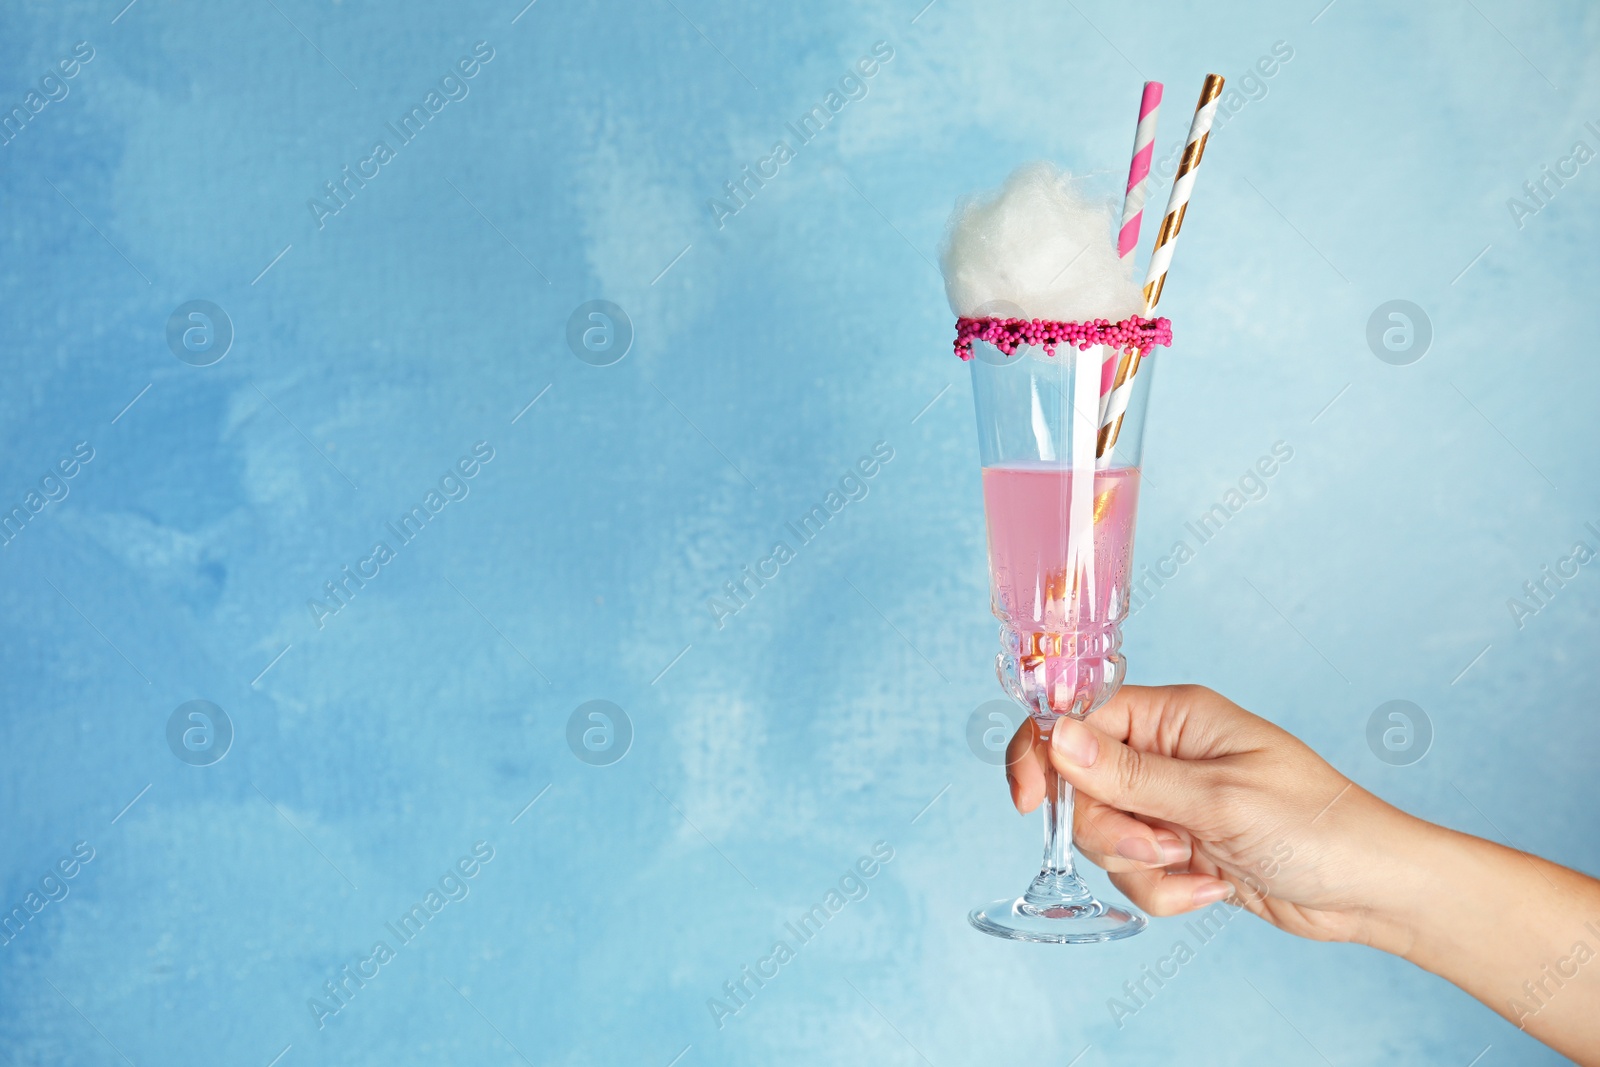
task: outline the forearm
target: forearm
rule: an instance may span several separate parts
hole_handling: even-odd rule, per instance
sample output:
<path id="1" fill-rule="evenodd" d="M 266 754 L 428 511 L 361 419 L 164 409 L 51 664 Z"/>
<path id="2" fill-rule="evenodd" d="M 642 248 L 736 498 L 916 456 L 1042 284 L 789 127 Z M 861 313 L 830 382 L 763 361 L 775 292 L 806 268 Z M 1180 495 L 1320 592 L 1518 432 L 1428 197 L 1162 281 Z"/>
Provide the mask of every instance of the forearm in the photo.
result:
<path id="1" fill-rule="evenodd" d="M 1451 981 L 1530 1034 L 1583 1064 L 1600 1064 L 1600 882 L 1539 858 L 1414 819 L 1402 833 L 1388 837 L 1384 868 L 1392 874 L 1382 900 L 1374 909 L 1369 942 Z"/>

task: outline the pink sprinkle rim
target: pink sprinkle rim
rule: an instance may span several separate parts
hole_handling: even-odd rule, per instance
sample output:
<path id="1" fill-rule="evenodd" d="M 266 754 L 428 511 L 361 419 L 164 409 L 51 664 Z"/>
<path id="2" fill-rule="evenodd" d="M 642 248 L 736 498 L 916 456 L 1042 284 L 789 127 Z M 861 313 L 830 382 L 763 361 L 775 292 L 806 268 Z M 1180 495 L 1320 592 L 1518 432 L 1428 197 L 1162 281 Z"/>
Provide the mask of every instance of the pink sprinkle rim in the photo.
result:
<path id="1" fill-rule="evenodd" d="M 1170 346 L 1172 342 L 1171 321 L 1164 317 L 1150 319 L 1135 315 L 1114 323 L 1102 318 L 1081 322 L 1063 322 L 1035 319 L 1005 318 L 958 318 L 954 351 L 964 361 L 971 360 L 973 341 L 985 341 L 1009 357 L 1025 344 L 1042 347 L 1048 355 L 1054 356 L 1057 345 L 1068 344 L 1081 350 L 1100 345 L 1109 345 L 1124 351 L 1139 349 L 1147 352 L 1155 346 Z"/>

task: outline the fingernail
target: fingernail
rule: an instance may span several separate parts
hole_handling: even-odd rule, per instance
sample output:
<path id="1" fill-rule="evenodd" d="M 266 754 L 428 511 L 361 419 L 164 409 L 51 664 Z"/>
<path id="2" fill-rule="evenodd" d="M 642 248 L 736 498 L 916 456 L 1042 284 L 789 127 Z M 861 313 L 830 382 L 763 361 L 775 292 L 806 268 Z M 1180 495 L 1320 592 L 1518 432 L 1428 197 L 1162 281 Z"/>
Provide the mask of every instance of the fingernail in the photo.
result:
<path id="1" fill-rule="evenodd" d="M 1183 862 L 1189 859 L 1191 854 L 1188 846 L 1177 834 L 1164 828 L 1157 828 L 1155 832 L 1156 842 L 1162 853 L 1161 862 L 1168 864 Z"/>
<path id="2" fill-rule="evenodd" d="M 1192 899 L 1194 906 L 1201 907 L 1214 903 L 1233 894 L 1235 888 L 1228 883 L 1220 882 L 1214 882 L 1195 889 Z"/>
<path id="3" fill-rule="evenodd" d="M 1083 767 L 1092 766 L 1098 754 L 1098 742 L 1090 730 L 1081 723 L 1073 719 L 1064 717 L 1056 724 L 1052 740 L 1052 746 L 1074 764 Z"/>
<path id="4" fill-rule="evenodd" d="M 1154 864 L 1164 861 L 1161 849 L 1151 840 L 1140 837 L 1129 837 L 1119 842 L 1116 846 L 1117 853 L 1127 859 L 1137 862 Z"/>

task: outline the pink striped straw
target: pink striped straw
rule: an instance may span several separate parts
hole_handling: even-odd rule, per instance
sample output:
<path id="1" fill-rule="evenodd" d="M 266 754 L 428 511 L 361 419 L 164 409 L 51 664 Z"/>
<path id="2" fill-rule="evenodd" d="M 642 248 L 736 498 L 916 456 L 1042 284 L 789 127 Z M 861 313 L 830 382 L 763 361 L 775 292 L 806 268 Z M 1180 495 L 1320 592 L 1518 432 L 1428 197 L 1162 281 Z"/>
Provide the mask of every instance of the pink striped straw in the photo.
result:
<path id="1" fill-rule="evenodd" d="M 1137 246 L 1146 196 L 1146 185 L 1151 166 L 1158 114 L 1163 88 L 1160 82 L 1148 81 L 1144 84 L 1118 240 L 1119 256 L 1124 259 L 1130 257 Z M 1101 408 L 1103 413 L 1107 395 L 1112 391 L 1120 354 L 1111 350 L 1103 363 L 1100 387 Z"/>
<path id="2" fill-rule="evenodd" d="M 1144 84 L 1131 164 L 1127 184 L 1118 245 L 1120 258 L 1128 258 L 1137 245 L 1146 193 L 1146 183 L 1151 166 L 1158 113 L 1163 87 L 1161 82 L 1149 81 Z"/>

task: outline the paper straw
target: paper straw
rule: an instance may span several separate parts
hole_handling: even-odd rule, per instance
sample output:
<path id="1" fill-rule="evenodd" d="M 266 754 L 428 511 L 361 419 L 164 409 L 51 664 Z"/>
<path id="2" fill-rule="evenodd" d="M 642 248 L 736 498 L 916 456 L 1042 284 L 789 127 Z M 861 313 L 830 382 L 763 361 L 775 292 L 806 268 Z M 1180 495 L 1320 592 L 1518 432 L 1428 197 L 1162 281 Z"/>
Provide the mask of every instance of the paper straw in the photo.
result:
<path id="1" fill-rule="evenodd" d="M 1177 238 L 1181 227 L 1225 80 L 1220 75 L 1208 74 L 1205 79 L 1162 222 L 1158 234 L 1147 273 L 1144 291 L 1147 317 L 1152 314 L 1159 302 Z"/>
<path id="2" fill-rule="evenodd" d="M 1163 84 L 1148 80 L 1144 84 L 1123 209 L 1118 248 L 1120 257 L 1126 259 L 1131 256 L 1137 245 L 1146 196 L 1147 179 L 1149 174 L 1157 125 L 1158 111 L 1162 96 Z"/>
<path id="3" fill-rule="evenodd" d="M 1137 246 L 1143 214 L 1163 86 L 1160 82 L 1148 81 L 1144 83 L 1118 239 L 1119 256 L 1126 261 L 1131 258 Z M 1099 390 L 1098 414 L 1103 423 L 1110 392 L 1118 372 L 1118 352 L 1109 349 L 1103 368 Z"/>
<path id="4" fill-rule="evenodd" d="M 1135 349 L 1127 352 L 1112 353 L 1112 360 L 1116 365 L 1109 390 L 1101 397 L 1099 434 L 1097 446 L 1097 457 L 1100 469 L 1104 469 L 1110 465 L 1112 450 L 1132 392 L 1132 379 L 1141 358 L 1141 350 Z"/>
<path id="5" fill-rule="evenodd" d="M 1177 239 L 1191 195 L 1224 82 L 1221 75 L 1208 74 L 1204 82 L 1146 275 L 1144 316 L 1150 317 L 1159 303 Z M 1131 394 L 1141 355 L 1138 349 L 1124 356 L 1119 366 L 1101 420 L 1098 454 L 1101 468 L 1109 465 L 1111 455 Z"/>

